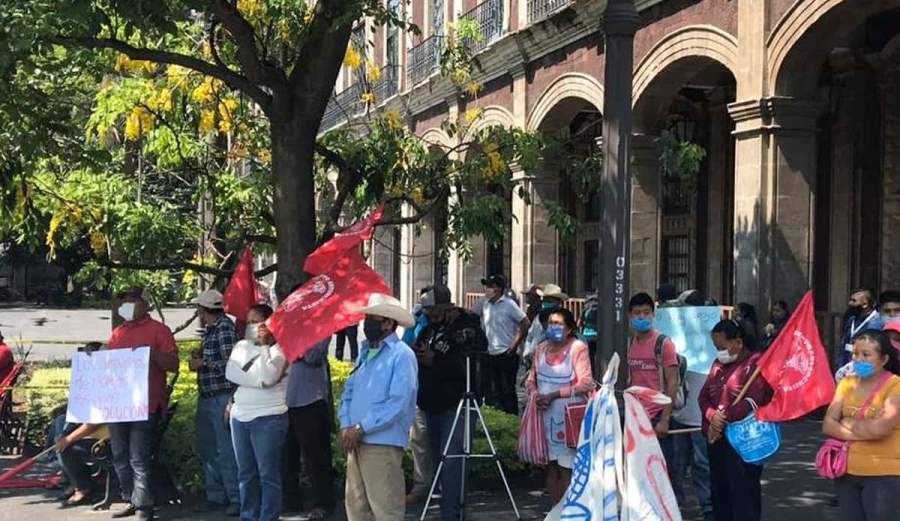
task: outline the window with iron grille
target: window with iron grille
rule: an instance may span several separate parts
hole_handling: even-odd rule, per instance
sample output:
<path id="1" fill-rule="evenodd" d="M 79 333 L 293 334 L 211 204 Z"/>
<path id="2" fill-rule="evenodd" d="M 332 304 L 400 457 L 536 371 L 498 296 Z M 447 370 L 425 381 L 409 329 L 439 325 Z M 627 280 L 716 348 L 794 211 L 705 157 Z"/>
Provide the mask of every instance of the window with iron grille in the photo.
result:
<path id="1" fill-rule="evenodd" d="M 600 262 L 599 253 L 599 240 L 588 240 L 583 243 L 585 256 L 584 259 L 584 293 L 590 294 L 596 291 L 599 286 L 599 266 Z"/>
<path id="2" fill-rule="evenodd" d="M 571 0 L 528 0 L 528 19 L 529 23 L 533 23 L 549 16 L 563 9 L 571 3 Z"/>
<path id="3" fill-rule="evenodd" d="M 691 255 L 690 238 L 688 234 L 666 236 L 663 241 L 661 280 L 672 284 L 679 288 L 688 288 L 692 287 L 690 268 Z"/>
<path id="4" fill-rule="evenodd" d="M 445 5 L 443 0 L 431 0 L 432 20 L 432 27 L 431 34 L 441 36 L 444 34 L 445 18 Z"/>

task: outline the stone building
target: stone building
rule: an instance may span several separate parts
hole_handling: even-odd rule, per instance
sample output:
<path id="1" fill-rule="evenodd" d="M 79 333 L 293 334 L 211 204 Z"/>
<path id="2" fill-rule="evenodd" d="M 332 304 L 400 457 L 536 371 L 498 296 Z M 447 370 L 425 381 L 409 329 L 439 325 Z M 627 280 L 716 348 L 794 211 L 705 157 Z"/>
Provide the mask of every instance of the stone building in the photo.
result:
<path id="1" fill-rule="evenodd" d="M 653 290 L 661 280 L 675 282 L 681 289 L 697 287 L 724 304 L 745 301 L 766 307 L 774 298 L 796 302 L 808 286 L 814 288 L 818 310 L 842 311 L 851 288 L 865 286 L 881 290 L 900 286 L 900 90 L 900 0 L 636 0 L 643 25 L 635 36 L 631 290 Z M 579 135 L 578 145 L 588 152 L 602 137 L 605 56 L 600 21 L 606 0 L 414 0 L 403 8 L 422 31 L 421 37 L 361 24 L 353 38 L 370 42 L 369 57 L 386 71 L 375 87 L 378 104 L 403 109 L 413 131 L 440 148 L 455 144 L 440 128 L 440 121 L 476 106 L 484 112 L 479 125 L 506 125 L 551 132 L 567 126 Z M 535 201 L 550 200 L 566 205 L 577 214 L 582 227 L 575 245 L 561 245 L 541 204 L 526 205 L 516 191 L 507 195 L 514 215 L 505 244 L 473 243 L 473 258 L 464 262 L 454 255 L 445 263 L 435 256 L 443 227 L 438 216 L 416 227 L 380 231 L 371 251 L 374 264 L 405 302 L 411 302 L 416 288 L 445 279 L 460 302 L 465 294 L 480 291 L 479 278 L 490 272 L 504 272 L 517 290 L 532 282 L 559 282 L 571 296 L 583 296 L 597 287 L 599 197 L 583 202 L 551 171 L 512 171 L 514 181 Z M 476 78 L 485 86 L 476 99 L 457 99 L 449 83 L 438 74 L 439 53 L 448 24 L 462 17 L 474 19 L 487 39 L 476 50 Z M 708 152 L 696 181 L 682 185 L 661 180 L 657 137 L 663 129 L 703 146 Z M 359 99 L 359 86 L 350 70 L 342 72 L 322 130 L 342 124 L 346 116 L 340 102 Z"/>

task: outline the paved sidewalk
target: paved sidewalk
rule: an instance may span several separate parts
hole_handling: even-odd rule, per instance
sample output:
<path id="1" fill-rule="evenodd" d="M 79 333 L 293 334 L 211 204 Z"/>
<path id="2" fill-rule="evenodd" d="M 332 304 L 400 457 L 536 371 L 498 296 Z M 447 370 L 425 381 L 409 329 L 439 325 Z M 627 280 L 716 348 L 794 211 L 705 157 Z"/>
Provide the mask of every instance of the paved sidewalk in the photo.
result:
<path id="1" fill-rule="evenodd" d="M 764 512 L 763 519 L 767 521 L 837 521 L 837 510 L 828 506 L 832 485 L 817 476 L 812 462 L 822 439 L 820 422 L 813 419 L 784 424 L 784 439 L 782 451 L 766 468 L 763 475 Z M 0 491 L 0 521 L 27 520 L 39 521 L 62 520 L 110 520 L 109 512 L 91 512 L 87 509 L 60 509 L 56 492 L 38 490 Z M 468 520 L 502 521 L 515 519 L 502 488 L 490 492 L 474 491 L 469 496 Z M 547 498 L 541 493 L 539 480 L 514 484 L 514 495 L 524 520 L 541 520 L 550 505 Z M 220 514 L 197 515 L 185 507 L 168 507 L 159 510 L 159 518 L 166 520 L 210 520 L 227 519 Z M 406 521 L 418 519 L 421 509 L 421 505 L 409 509 Z M 0 471 L 16 464 L 12 458 L 0 458 Z M 685 520 L 696 520 L 696 508 L 685 511 Z M 284 520 L 303 520 L 302 515 L 285 515 Z M 436 509 L 426 519 L 437 520 Z M 346 519 L 341 513 L 333 518 L 338 521 Z M 44 466 L 39 472 L 47 472 Z"/>

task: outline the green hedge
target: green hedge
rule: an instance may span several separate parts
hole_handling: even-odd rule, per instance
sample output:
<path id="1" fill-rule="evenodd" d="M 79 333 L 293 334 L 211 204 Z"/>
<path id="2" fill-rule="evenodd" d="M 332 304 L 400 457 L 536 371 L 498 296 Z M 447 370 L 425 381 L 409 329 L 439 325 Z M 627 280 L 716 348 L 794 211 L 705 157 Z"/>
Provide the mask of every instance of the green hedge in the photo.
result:
<path id="1" fill-rule="evenodd" d="M 189 370 L 187 364 L 191 351 L 199 346 L 199 341 L 181 341 L 179 347 L 182 361 L 178 381 L 172 394 L 172 402 L 178 402 L 178 409 L 169 427 L 163 448 L 168 461 L 175 467 L 177 476 L 184 488 L 193 492 L 201 490 L 203 486 L 202 466 L 194 448 L 194 420 L 197 403 L 196 373 Z M 520 420 L 516 417 L 486 406 L 483 412 L 495 446 L 506 471 L 521 471 L 527 468 L 515 455 Z M 32 391 L 28 397 L 30 427 L 29 440 L 38 445 L 43 444 L 46 428 L 51 418 L 51 412 L 64 404 L 68 393 L 66 389 L 47 389 L 40 391 Z M 35 387 L 58 386 L 68 386 L 71 369 L 64 367 L 45 368 L 37 365 L 28 384 Z M 330 358 L 332 388 L 335 399 L 335 415 L 344 384 L 352 369 L 352 364 Z M 496 467 L 490 459 L 477 459 L 472 463 L 476 478 L 496 479 Z M 341 483 L 345 478 L 346 460 L 336 436 L 332 445 L 334 466 Z M 489 448 L 478 424 L 476 431 L 474 450 L 479 453 L 487 453 Z M 411 476 L 412 466 L 411 452 L 407 451 L 404 461 L 407 476 Z"/>

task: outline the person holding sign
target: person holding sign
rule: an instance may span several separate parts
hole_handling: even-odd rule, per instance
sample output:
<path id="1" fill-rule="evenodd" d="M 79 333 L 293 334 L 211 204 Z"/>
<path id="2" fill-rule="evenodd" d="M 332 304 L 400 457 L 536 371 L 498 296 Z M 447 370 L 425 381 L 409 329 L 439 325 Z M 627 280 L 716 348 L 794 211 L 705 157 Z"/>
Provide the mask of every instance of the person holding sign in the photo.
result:
<path id="1" fill-rule="evenodd" d="M 759 521 L 761 517 L 761 483 L 762 466 L 744 462 L 724 434 L 727 425 L 744 419 L 759 407 L 768 403 L 772 396 L 772 390 L 763 378 L 751 379 L 761 354 L 751 352 L 751 336 L 735 320 L 721 320 L 713 329 L 711 335 L 717 350 L 717 361 L 713 364 L 708 377 L 698 396 L 698 403 L 703 414 L 702 431 L 707 438 L 711 480 L 713 512 L 716 521 Z"/>
<path id="2" fill-rule="evenodd" d="M 900 361 L 886 334 L 876 331 L 865 331 L 855 338 L 853 356 L 854 374 L 846 377 L 840 382 L 823 422 L 823 433 L 834 439 L 850 442 L 845 474 L 835 480 L 841 521 L 884 521 L 895 520 L 900 510 L 900 459 L 897 455 L 900 444 L 900 378 L 891 373 L 900 372 Z"/>
<path id="3" fill-rule="evenodd" d="M 173 334 L 167 326 L 149 316 L 150 295 L 144 288 L 135 288 L 122 295 L 118 313 L 125 322 L 113 330 L 108 343 L 108 350 L 149 346 L 148 420 L 142 421 L 109 424 L 114 467 L 126 505 L 123 509 L 112 514 L 112 518 L 122 518 L 137 514 L 138 519 L 153 519 L 153 501 L 150 485 L 150 471 L 152 452 L 155 443 L 157 422 L 167 414 L 166 373 L 176 373 L 179 366 L 178 350 Z M 97 347 L 93 343 L 83 349 L 88 354 Z"/>

